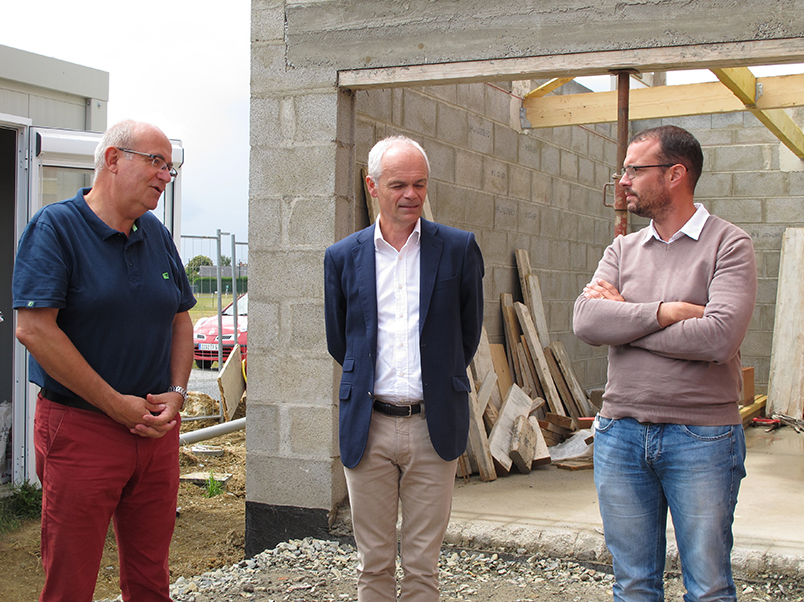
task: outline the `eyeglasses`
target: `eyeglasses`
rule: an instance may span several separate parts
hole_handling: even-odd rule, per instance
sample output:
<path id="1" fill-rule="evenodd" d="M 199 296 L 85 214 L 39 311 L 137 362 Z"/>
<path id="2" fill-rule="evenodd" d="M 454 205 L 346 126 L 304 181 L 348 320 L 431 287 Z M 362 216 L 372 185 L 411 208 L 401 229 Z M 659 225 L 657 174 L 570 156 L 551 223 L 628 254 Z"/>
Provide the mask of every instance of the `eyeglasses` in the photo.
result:
<path id="1" fill-rule="evenodd" d="M 163 158 L 156 155 L 133 150 L 119 147 L 115 147 L 122 152 L 137 154 L 151 159 L 152 166 L 160 171 L 167 171 L 172 179 L 177 176 L 177 170 L 168 164 Z"/>
<path id="2" fill-rule="evenodd" d="M 638 170 L 650 168 L 655 167 L 670 167 L 676 164 L 658 164 L 656 165 L 638 165 L 624 166 L 623 169 L 624 175 L 630 179 L 634 179 L 636 177 Z"/>

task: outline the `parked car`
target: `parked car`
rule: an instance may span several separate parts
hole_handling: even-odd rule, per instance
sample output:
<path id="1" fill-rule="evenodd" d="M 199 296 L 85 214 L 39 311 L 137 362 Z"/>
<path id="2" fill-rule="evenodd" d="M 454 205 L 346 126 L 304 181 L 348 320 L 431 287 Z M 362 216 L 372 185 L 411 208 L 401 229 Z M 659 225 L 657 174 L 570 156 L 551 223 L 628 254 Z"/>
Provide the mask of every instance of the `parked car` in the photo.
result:
<path id="1" fill-rule="evenodd" d="M 195 324 L 193 333 L 194 347 L 194 359 L 198 367 L 202 369 L 209 369 L 218 358 L 218 315 L 202 318 Z M 222 310 L 223 346 L 223 361 L 227 360 L 235 344 L 234 323 L 233 317 L 234 302 Z M 240 344 L 243 361 L 246 357 L 247 349 L 248 295 L 247 293 L 238 298 L 237 303 L 238 318 L 237 323 L 238 334 L 236 341 Z"/>

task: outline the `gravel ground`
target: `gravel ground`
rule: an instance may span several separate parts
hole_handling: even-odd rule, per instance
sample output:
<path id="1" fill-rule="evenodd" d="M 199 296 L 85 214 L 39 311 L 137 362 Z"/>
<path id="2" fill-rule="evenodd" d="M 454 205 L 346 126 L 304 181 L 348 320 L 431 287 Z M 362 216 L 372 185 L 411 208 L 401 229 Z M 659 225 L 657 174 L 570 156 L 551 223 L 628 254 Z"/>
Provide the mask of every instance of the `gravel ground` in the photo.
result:
<path id="1" fill-rule="evenodd" d="M 352 545 L 335 541 L 324 541 L 307 538 L 283 543 L 272 549 L 225 569 L 219 569 L 191 579 L 179 578 L 171 588 L 171 596 L 177 602 L 229 602 L 244 600 L 267 602 L 356 602 L 356 551 Z M 595 602 L 612 600 L 610 567 L 534 556 L 444 548 L 440 559 L 441 599 L 445 602 L 469 601 L 480 602 Z M 804 600 L 804 586 L 772 575 L 762 575 L 750 580 L 738 580 L 737 586 L 739 602 L 799 602 Z M 681 601 L 684 590 L 678 574 L 667 574 L 666 579 L 666 600 Z"/>

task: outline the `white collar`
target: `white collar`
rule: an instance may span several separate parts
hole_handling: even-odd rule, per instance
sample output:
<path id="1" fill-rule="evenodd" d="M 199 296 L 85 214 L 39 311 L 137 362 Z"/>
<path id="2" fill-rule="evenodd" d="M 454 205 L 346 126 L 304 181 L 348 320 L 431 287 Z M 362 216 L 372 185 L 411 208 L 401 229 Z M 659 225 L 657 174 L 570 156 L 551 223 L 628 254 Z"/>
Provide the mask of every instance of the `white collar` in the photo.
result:
<path id="1" fill-rule="evenodd" d="M 665 244 L 669 244 L 680 238 L 683 234 L 697 241 L 699 238 L 706 221 L 710 214 L 704 206 L 699 203 L 695 203 L 696 210 L 694 214 Z M 647 229 L 643 243 L 647 243 L 654 238 L 664 243 L 655 228 L 653 220 L 652 219 Z"/>

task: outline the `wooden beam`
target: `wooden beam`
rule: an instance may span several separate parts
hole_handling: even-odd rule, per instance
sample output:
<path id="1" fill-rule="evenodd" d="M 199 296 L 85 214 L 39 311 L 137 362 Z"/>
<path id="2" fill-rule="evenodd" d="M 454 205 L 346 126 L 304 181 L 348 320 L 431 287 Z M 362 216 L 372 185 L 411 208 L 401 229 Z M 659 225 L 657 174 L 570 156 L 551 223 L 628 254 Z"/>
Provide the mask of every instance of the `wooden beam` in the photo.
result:
<path id="1" fill-rule="evenodd" d="M 531 353 L 538 376 L 548 405 L 555 414 L 566 415 L 564 408 L 548 367 L 547 362 L 527 306 L 519 302 L 515 302 L 514 307 Z"/>
<path id="2" fill-rule="evenodd" d="M 742 91 L 739 98 L 731 89 L 718 82 L 631 89 L 629 97 L 629 116 L 631 120 L 651 119 L 695 115 L 729 113 L 752 110 L 752 105 L 747 108 L 741 97 L 747 97 L 745 76 L 741 76 L 736 80 L 730 79 L 731 85 Z M 527 119 L 533 128 L 615 122 L 617 118 L 617 91 L 531 98 L 523 101 Z M 804 105 L 804 74 L 758 78 L 755 82 L 762 85 L 763 93 L 756 101 L 756 109 L 767 112 L 774 109 L 790 108 Z M 733 76 L 736 70 L 731 70 Z"/>
<path id="3" fill-rule="evenodd" d="M 482 412 L 480 408 L 480 401 L 476 393 L 470 369 L 467 367 L 467 375 L 470 381 L 470 410 L 469 443 L 470 454 L 476 463 L 482 481 L 492 481 L 498 478 L 495 471 L 483 420 Z M 484 383 L 492 377 L 496 383 L 496 374 L 491 372 Z M 490 390 L 484 386 L 484 390 Z M 487 397 L 484 402 L 488 401 Z"/>
<path id="4" fill-rule="evenodd" d="M 634 69 L 644 72 L 798 63 L 804 61 L 804 37 L 786 38 L 787 39 L 757 40 L 680 46 L 545 55 L 528 57 L 346 70 L 338 71 L 338 86 L 355 90 L 362 89 L 482 82 L 561 78 L 608 74 L 612 69 Z"/>
<path id="5" fill-rule="evenodd" d="M 744 104 L 745 108 L 755 116 L 762 123 L 786 146 L 799 158 L 804 158 L 804 133 L 782 109 L 758 108 L 757 104 L 760 99 L 764 97 L 764 87 L 769 84 L 772 89 L 776 78 L 764 78 L 762 82 L 762 95 L 757 99 L 757 85 L 758 81 L 747 67 L 726 69 L 712 69 L 712 71 L 725 86 Z M 796 102 L 804 104 L 799 95 Z M 785 77 L 787 83 L 795 81 Z M 804 81 L 804 76 L 796 79 Z M 789 96 L 789 88 L 786 92 Z"/>
<path id="6" fill-rule="evenodd" d="M 523 96 L 525 99 L 530 98 L 542 97 L 559 88 L 568 82 L 573 81 L 574 77 L 562 77 L 560 78 L 554 78 L 532 90 Z"/>

